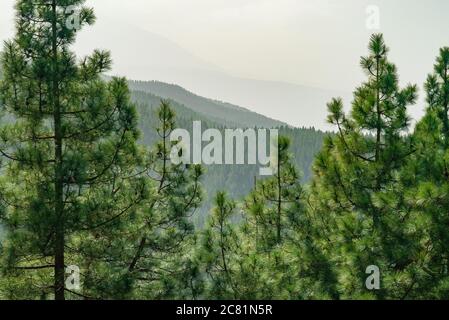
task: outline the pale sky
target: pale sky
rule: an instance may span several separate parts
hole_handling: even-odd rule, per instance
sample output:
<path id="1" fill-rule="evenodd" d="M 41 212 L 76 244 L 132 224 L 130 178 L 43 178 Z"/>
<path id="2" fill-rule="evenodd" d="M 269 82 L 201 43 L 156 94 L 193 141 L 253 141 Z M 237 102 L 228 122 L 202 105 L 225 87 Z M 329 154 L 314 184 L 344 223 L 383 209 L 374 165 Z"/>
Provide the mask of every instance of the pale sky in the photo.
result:
<path id="1" fill-rule="evenodd" d="M 76 48 L 80 54 L 87 54 L 95 45 L 111 47 L 116 67 L 115 72 L 135 78 L 145 78 L 151 80 L 158 75 L 156 68 L 167 74 L 164 57 L 177 63 L 193 69 L 211 69 L 233 77 L 259 80 L 278 81 L 330 90 L 350 92 L 365 78 L 359 68 L 359 57 L 366 54 L 366 48 L 370 34 L 374 32 L 383 32 L 391 53 L 390 58 L 398 67 L 402 83 L 412 82 L 421 85 L 430 71 L 440 47 L 449 45 L 449 1 L 444 0 L 207 0 L 88 0 L 87 5 L 94 7 L 99 25 L 83 30 Z M 13 30 L 13 0 L 0 0 L 0 41 L 11 37 Z M 367 8 L 372 5 L 379 7 L 380 29 L 367 29 Z M 146 63 L 153 72 L 143 73 L 131 71 Z M 417 118 L 422 112 L 423 106 L 419 106 L 410 112 Z M 291 114 L 280 114 L 281 121 L 291 116 Z M 254 109 L 264 113 L 268 111 L 255 105 Z M 189 89 L 201 91 L 202 86 L 193 86 Z M 146 38 L 145 31 L 152 35 L 151 42 Z M 205 89 L 199 94 L 214 93 Z M 227 96 L 210 97 L 226 100 Z M 239 100 L 239 97 L 229 96 L 229 99 Z M 131 33 L 124 30 L 136 30 Z"/>

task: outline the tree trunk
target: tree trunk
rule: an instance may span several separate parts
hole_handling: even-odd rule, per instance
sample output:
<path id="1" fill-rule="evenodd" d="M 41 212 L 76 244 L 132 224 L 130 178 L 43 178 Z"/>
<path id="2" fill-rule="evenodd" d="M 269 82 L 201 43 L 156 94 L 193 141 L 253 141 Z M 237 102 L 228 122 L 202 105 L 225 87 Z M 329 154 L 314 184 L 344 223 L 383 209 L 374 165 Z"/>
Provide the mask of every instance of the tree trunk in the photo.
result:
<path id="1" fill-rule="evenodd" d="M 278 189 L 277 214 L 277 243 L 281 243 L 281 207 L 282 201 L 281 194 L 282 190 L 281 185 L 281 174 L 280 170 L 281 170 L 279 151 L 278 153 L 277 176 Z"/>
<path id="2" fill-rule="evenodd" d="M 62 141 L 61 118 L 61 114 L 59 97 L 58 64 L 57 39 L 57 15 L 56 0 L 52 0 L 52 56 L 53 60 L 52 73 L 52 88 L 53 116 L 55 135 L 54 141 L 55 145 L 54 153 L 55 157 L 54 178 L 55 197 L 54 201 L 55 215 L 55 233 L 54 256 L 54 294 L 56 300 L 65 300 L 65 273 L 64 250 L 64 225 L 63 202 L 63 183 L 62 160 Z"/>
<path id="3" fill-rule="evenodd" d="M 380 67 L 380 58 L 376 57 L 376 103 L 377 123 L 376 142 L 376 146 L 375 161 L 378 162 L 379 160 L 380 154 L 381 132 L 381 120 L 380 99 L 380 83 L 379 85 L 380 79 L 379 69 Z"/>
<path id="4" fill-rule="evenodd" d="M 449 99 L 449 92 L 447 91 L 448 75 L 448 70 L 446 66 L 443 79 L 443 107 L 444 113 L 443 120 L 444 132 L 446 148 L 449 144 L 449 121 L 448 117 Z"/>

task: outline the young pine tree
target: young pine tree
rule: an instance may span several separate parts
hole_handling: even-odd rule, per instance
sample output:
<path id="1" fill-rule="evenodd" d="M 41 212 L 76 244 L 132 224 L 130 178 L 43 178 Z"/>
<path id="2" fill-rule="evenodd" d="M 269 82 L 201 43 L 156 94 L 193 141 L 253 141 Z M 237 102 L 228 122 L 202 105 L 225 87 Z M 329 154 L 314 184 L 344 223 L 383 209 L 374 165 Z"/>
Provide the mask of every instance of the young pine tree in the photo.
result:
<path id="1" fill-rule="evenodd" d="M 92 9 L 83 8 L 83 0 L 40 0 L 32 1 L 18 0 L 16 6 L 16 37 L 5 43 L 1 60 L 4 74 L 1 83 L 1 98 L 4 123 L 0 129 L 0 150 L 3 160 L 1 184 L 2 220 L 8 234 L 2 250 L 2 276 L 8 279 L 2 290 L 8 298 L 47 298 L 64 299 L 67 293 L 84 296 L 81 291 L 74 292 L 65 287 L 65 267 L 76 264 L 83 274 L 88 273 L 87 264 L 98 267 L 90 278 L 110 279 L 114 278 L 114 270 L 105 270 L 106 261 L 118 259 L 121 237 L 127 225 L 126 219 L 147 196 L 145 180 L 135 176 L 136 168 L 142 161 L 136 142 L 139 135 L 134 107 L 129 101 L 129 93 L 125 79 L 114 79 L 109 82 L 102 81 L 101 74 L 109 69 L 112 60 L 107 52 L 97 51 L 79 62 L 70 50 L 78 28 L 94 22 Z M 71 8 L 77 8 L 79 27 L 68 22 L 73 18 Z"/>
<path id="2" fill-rule="evenodd" d="M 244 209 L 246 218 L 239 234 L 241 247 L 238 263 L 237 282 L 248 284 L 239 291 L 253 298 L 272 299 L 312 299 L 336 297 L 337 293 L 334 287 L 335 277 L 329 263 L 316 244 L 315 237 L 320 236 L 314 228 L 313 222 L 307 212 L 305 204 L 306 194 L 301 185 L 298 171 L 293 164 L 289 150 L 290 140 L 282 136 L 278 140 L 278 153 L 277 170 L 273 176 L 259 181 L 244 203 Z"/>
<path id="3" fill-rule="evenodd" d="M 300 182 L 299 174 L 292 162 L 290 152 L 289 154 L 290 140 L 286 137 L 280 136 L 278 140 L 278 156 L 276 164 L 275 173 L 272 177 L 266 179 L 260 180 L 245 202 L 245 209 L 248 214 L 248 222 L 253 225 L 256 240 L 259 248 L 268 250 L 277 244 L 281 244 L 286 237 L 290 236 L 289 232 L 291 223 L 288 221 L 296 219 L 303 211 L 301 203 L 303 192 Z"/>
<path id="4" fill-rule="evenodd" d="M 367 76 L 367 81 L 355 90 L 350 115 L 344 113 L 341 99 L 333 99 L 328 105 L 330 114 L 328 120 L 336 126 L 337 133 L 326 139 L 322 150 L 315 160 L 311 196 L 311 206 L 317 226 L 321 231 L 320 246 L 333 263 L 338 274 L 340 291 L 343 298 L 375 297 L 380 298 L 405 298 L 413 281 L 414 256 L 418 249 L 413 240 L 414 220 L 410 219 L 408 207 L 404 203 L 403 190 L 398 181 L 398 174 L 404 163 L 413 153 L 414 149 L 406 135 L 409 123 L 406 111 L 408 105 L 415 104 L 417 87 L 410 85 L 402 90 L 399 85 L 396 67 L 387 60 L 388 49 L 381 34 L 376 34 L 371 37 L 368 56 L 361 59 L 361 66 Z M 379 290 L 370 290 L 365 286 L 367 277 L 366 270 L 371 264 L 380 268 L 381 284 Z"/>
<path id="5" fill-rule="evenodd" d="M 128 271 L 135 284 L 135 294 L 149 298 L 171 298 L 183 296 L 187 298 L 192 298 L 192 288 L 184 286 L 188 289 L 180 288 L 181 284 L 189 284 L 188 275 L 195 277 L 194 266 L 191 260 L 191 251 L 194 246 L 194 227 L 191 219 L 197 208 L 201 205 L 203 194 L 200 182 L 203 172 L 201 165 L 176 164 L 171 158 L 172 148 L 176 147 L 179 142 L 171 142 L 170 136 L 175 128 L 175 114 L 168 101 L 161 101 L 160 107 L 156 110 L 159 121 L 157 131 L 159 139 L 154 148 L 150 153 L 145 172 L 152 183 L 152 197 L 146 204 L 140 217 L 141 221 L 137 228 L 131 232 L 132 236 L 130 240 L 134 245 L 128 260 Z"/>
<path id="6" fill-rule="evenodd" d="M 236 231 L 231 220 L 235 213 L 236 203 L 228 198 L 224 192 L 218 192 L 214 201 L 215 206 L 203 232 L 199 252 L 199 260 L 204 266 L 204 271 L 207 276 L 205 296 L 210 299 L 235 299 L 238 295 L 237 289 L 238 283 L 235 283 L 235 263 L 236 255 L 239 250 L 239 243 Z"/>

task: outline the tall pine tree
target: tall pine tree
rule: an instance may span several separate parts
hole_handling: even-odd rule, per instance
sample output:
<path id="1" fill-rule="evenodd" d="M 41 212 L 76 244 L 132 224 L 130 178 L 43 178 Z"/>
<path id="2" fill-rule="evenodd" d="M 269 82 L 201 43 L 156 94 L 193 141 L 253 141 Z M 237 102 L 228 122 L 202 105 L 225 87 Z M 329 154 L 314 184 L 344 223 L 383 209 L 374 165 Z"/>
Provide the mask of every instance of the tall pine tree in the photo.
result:
<path id="1" fill-rule="evenodd" d="M 334 274 L 326 257 L 322 254 L 321 249 L 317 246 L 315 238 L 320 236 L 319 231 L 314 229 L 314 224 L 306 209 L 307 194 L 300 184 L 300 176 L 292 161 L 290 151 L 290 139 L 280 135 L 278 142 L 278 156 L 275 174 L 259 181 L 244 203 L 243 208 L 245 218 L 239 234 L 241 247 L 238 262 L 238 279 L 237 283 L 241 283 L 240 294 L 254 298 L 271 299 L 311 299 L 336 297 Z M 252 269 L 256 274 L 251 274 Z"/>
<path id="2" fill-rule="evenodd" d="M 94 22 L 93 10 L 83 7 L 84 0 L 19 0 L 16 5 L 16 37 L 5 44 L 1 59 L 4 73 L 1 84 L 2 116 L 9 122 L 0 128 L 0 150 L 3 160 L 3 176 L 1 180 L 2 220 L 8 231 L 2 254 L 2 272 L 9 280 L 4 290 L 10 298 L 46 298 L 65 299 L 67 293 L 84 296 L 80 291 L 76 292 L 65 287 L 65 267 L 74 264 L 80 266 L 82 274 L 87 272 L 85 263 L 101 264 L 114 259 L 126 222 L 123 217 L 128 217 L 148 194 L 145 179 L 136 176 L 136 166 L 142 164 L 142 157 L 135 143 L 139 136 L 134 106 L 130 103 L 126 80 L 115 78 L 108 82 L 102 81 L 101 74 L 109 69 L 111 62 L 109 52 L 97 51 L 79 62 L 69 48 L 75 40 L 76 33 L 83 26 Z M 113 277 L 114 271 L 98 267 L 97 272 L 102 272 L 100 279 Z"/>
<path id="3" fill-rule="evenodd" d="M 401 179 L 406 191 L 408 202 L 412 206 L 414 219 L 419 222 L 420 237 L 416 239 L 421 243 L 420 267 L 416 272 L 413 290 L 414 298 L 447 299 L 449 290 L 449 252 L 447 244 L 449 240 L 449 219 L 448 215 L 449 201 L 449 120 L 448 116 L 449 106 L 449 47 L 441 49 L 435 64 L 433 73 L 429 75 L 425 85 L 427 108 L 424 116 L 417 125 L 413 136 L 417 151 L 408 162 L 401 175 Z"/>
<path id="4" fill-rule="evenodd" d="M 135 284 L 135 294 L 142 295 L 148 298 L 173 298 L 181 295 L 180 283 L 185 283 L 186 278 L 192 271 L 191 251 L 194 247 L 195 233 L 192 217 L 202 202 L 203 193 L 200 181 L 204 172 L 200 165 L 191 165 L 182 163 L 176 164 L 172 160 L 172 149 L 178 145 L 177 141 L 172 142 L 170 138 L 171 134 L 176 127 L 175 114 L 168 101 L 163 100 L 155 113 L 160 123 L 156 129 L 159 139 L 148 155 L 145 170 L 145 174 L 152 183 L 151 193 L 153 196 L 147 201 L 131 234 L 130 242 L 135 244 L 128 259 L 128 271 Z M 187 288 L 184 294 L 187 298 L 191 298 L 191 288 Z"/>
<path id="5" fill-rule="evenodd" d="M 355 90 L 350 115 L 344 113 L 342 99 L 333 99 L 328 105 L 330 115 L 328 119 L 330 123 L 335 125 L 338 133 L 326 139 L 323 149 L 317 157 L 314 166 L 314 178 L 311 191 L 311 207 L 318 228 L 322 230 L 320 246 L 335 266 L 339 280 L 339 289 L 343 298 L 359 298 L 363 297 L 380 298 L 406 298 L 413 281 L 414 257 L 419 250 L 413 240 L 415 223 L 409 214 L 409 209 L 405 203 L 401 184 L 397 182 L 399 173 L 404 163 L 415 151 L 407 135 L 409 120 L 407 116 L 407 106 L 415 103 L 417 87 L 410 85 L 402 90 L 399 85 L 396 67 L 387 60 L 388 49 L 381 34 L 376 34 L 371 37 L 368 56 L 361 59 L 361 66 L 368 80 Z M 379 290 L 369 290 L 366 286 L 367 268 L 373 265 L 379 267 L 381 284 Z"/>

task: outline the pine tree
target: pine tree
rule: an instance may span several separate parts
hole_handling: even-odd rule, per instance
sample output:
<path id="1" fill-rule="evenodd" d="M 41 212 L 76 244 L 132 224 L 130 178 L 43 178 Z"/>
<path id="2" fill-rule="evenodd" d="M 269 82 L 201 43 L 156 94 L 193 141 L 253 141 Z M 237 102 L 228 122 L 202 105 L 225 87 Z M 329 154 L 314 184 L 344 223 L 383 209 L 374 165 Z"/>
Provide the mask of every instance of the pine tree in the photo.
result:
<path id="1" fill-rule="evenodd" d="M 277 170 L 273 176 L 258 181 L 254 189 L 246 199 L 243 208 L 245 215 L 245 220 L 239 233 L 241 247 L 238 262 L 237 283 L 244 283 L 238 291 L 246 297 L 261 299 L 311 299 L 336 297 L 334 274 L 327 259 L 316 244 L 315 237 L 320 236 L 314 228 L 313 222 L 307 212 L 306 205 L 307 195 L 300 183 L 300 176 L 292 161 L 291 155 L 289 151 L 290 141 L 287 137 L 280 136 L 278 143 L 278 159 L 276 164 Z M 253 269 L 258 270 L 256 274 L 250 274 Z"/>
<path id="2" fill-rule="evenodd" d="M 300 183 L 300 179 L 298 171 L 292 163 L 289 151 L 290 144 L 290 140 L 284 136 L 280 136 L 278 140 L 278 157 L 276 163 L 275 175 L 267 179 L 260 180 L 255 188 L 248 197 L 245 206 L 250 223 L 254 225 L 256 233 L 256 240 L 260 242 L 261 248 L 268 249 L 277 244 L 281 244 L 284 239 L 289 236 L 289 220 L 295 219 L 303 211 L 300 205 L 303 191 Z"/>
<path id="3" fill-rule="evenodd" d="M 408 105 L 415 104 L 417 87 L 410 85 L 403 89 L 399 87 L 396 67 L 387 60 L 388 49 L 385 44 L 382 35 L 376 34 L 371 37 L 368 56 L 361 59 L 361 66 L 368 78 L 355 92 L 350 115 L 344 113 L 342 99 L 333 99 L 328 105 L 330 115 L 327 120 L 336 126 L 337 134 L 326 139 L 322 150 L 315 160 L 314 169 L 315 176 L 311 188 L 311 208 L 318 228 L 322 230 L 320 246 L 335 266 L 339 279 L 339 289 L 343 298 L 359 298 L 363 297 L 380 298 L 406 298 L 413 282 L 414 256 L 419 250 L 413 240 L 413 231 L 416 225 L 409 215 L 409 208 L 405 203 L 401 184 L 397 182 L 399 173 L 404 163 L 415 151 L 407 133 L 409 122 L 406 111 Z M 371 264 L 380 268 L 382 282 L 380 290 L 368 290 L 365 286 L 366 270 Z"/>
<path id="4" fill-rule="evenodd" d="M 136 166 L 141 165 L 141 154 L 135 143 L 139 136 L 134 106 L 129 101 L 129 93 L 125 79 L 114 78 L 109 82 L 102 81 L 101 74 L 109 69 L 111 60 L 108 52 L 98 51 L 78 62 L 70 49 L 79 28 L 95 21 L 93 10 L 83 7 L 83 0 L 43 0 L 29 1 L 21 0 L 16 3 L 17 16 L 16 21 L 17 33 L 14 39 L 5 43 L 1 59 L 4 73 L 1 88 L 2 111 L 7 123 L 0 128 L 0 150 L 3 160 L 3 176 L 1 180 L 2 220 L 8 231 L 2 254 L 2 274 L 9 279 L 4 290 L 9 298 L 47 298 L 64 299 L 69 291 L 78 296 L 84 296 L 82 292 L 74 292 L 65 287 L 65 267 L 74 264 L 78 265 L 84 275 L 86 263 L 106 265 L 105 259 L 113 260 L 120 245 L 120 236 L 126 228 L 126 219 L 147 196 L 145 179 L 136 176 Z M 79 26 L 67 22 L 73 19 L 71 9 L 76 8 Z M 113 278 L 114 270 L 99 269 L 104 273 L 100 277 Z"/>
<path id="5" fill-rule="evenodd" d="M 148 298 L 171 298 L 180 295 L 179 281 L 185 281 L 186 274 L 191 273 L 195 267 L 191 260 L 191 250 L 193 250 L 195 238 L 195 231 L 192 222 L 192 217 L 202 202 L 203 194 L 200 182 L 203 172 L 201 165 L 175 164 L 171 158 L 172 148 L 177 146 L 178 142 L 171 142 L 170 135 L 176 127 L 175 114 L 171 108 L 169 101 L 163 100 L 156 112 L 160 124 L 156 129 L 159 139 L 154 148 L 150 153 L 146 164 L 145 173 L 152 182 L 153 187 L 151 191 L 152 196 L 146 204 L 141 216 L 140 221 L 129 240 L 135 244 L 128 260 L 128 271 L 135 282 L 135 292 Z"/>
<path id="6" fill-rule="evenodd" d="M 449 220 L 447 212 L 449 205 L 448 195 L 449 191 L 449 121 L 448 117 L 449 101 L 449 48 L 442 48 L 436 62 L 433 73 L 429 75 L 425 85 L 428 106 L 425 115 L 417 125 L 414 134 L 414 139 L 417 151 L 408 162 L 401 175 L 402 182 L 406 187 L 408 201 L 413 208 L 414 218 L 419 221 L 421 234 L 419 238 L 421 245 L 420 269 L 416 271 L 414 290 L 414 298 L 447 299 L 449 290 L 449 251 L 447 245 L 449 238 Z"/>
<path id="7" fill-rule="evenodd" d="M 215 205 L 209 218 L 205 229 L 202 234 L 201 245 L 199 252 L 199 260 L 204 266 L 204 271 L 207 276 L 207 281 L 205 294 L 207 298 L 218 299 L 235 299 L 237 296 L 236 288 L 237 284 L 234 279 L 236 254 L 239 252 L 239 246 L 237 234 L 232 222 L 232 219 L 235 214 L 236 204 L 233 200 L 228 199 L 227 195 L 223 192 L 218 192 L 214 201 Z"/>

